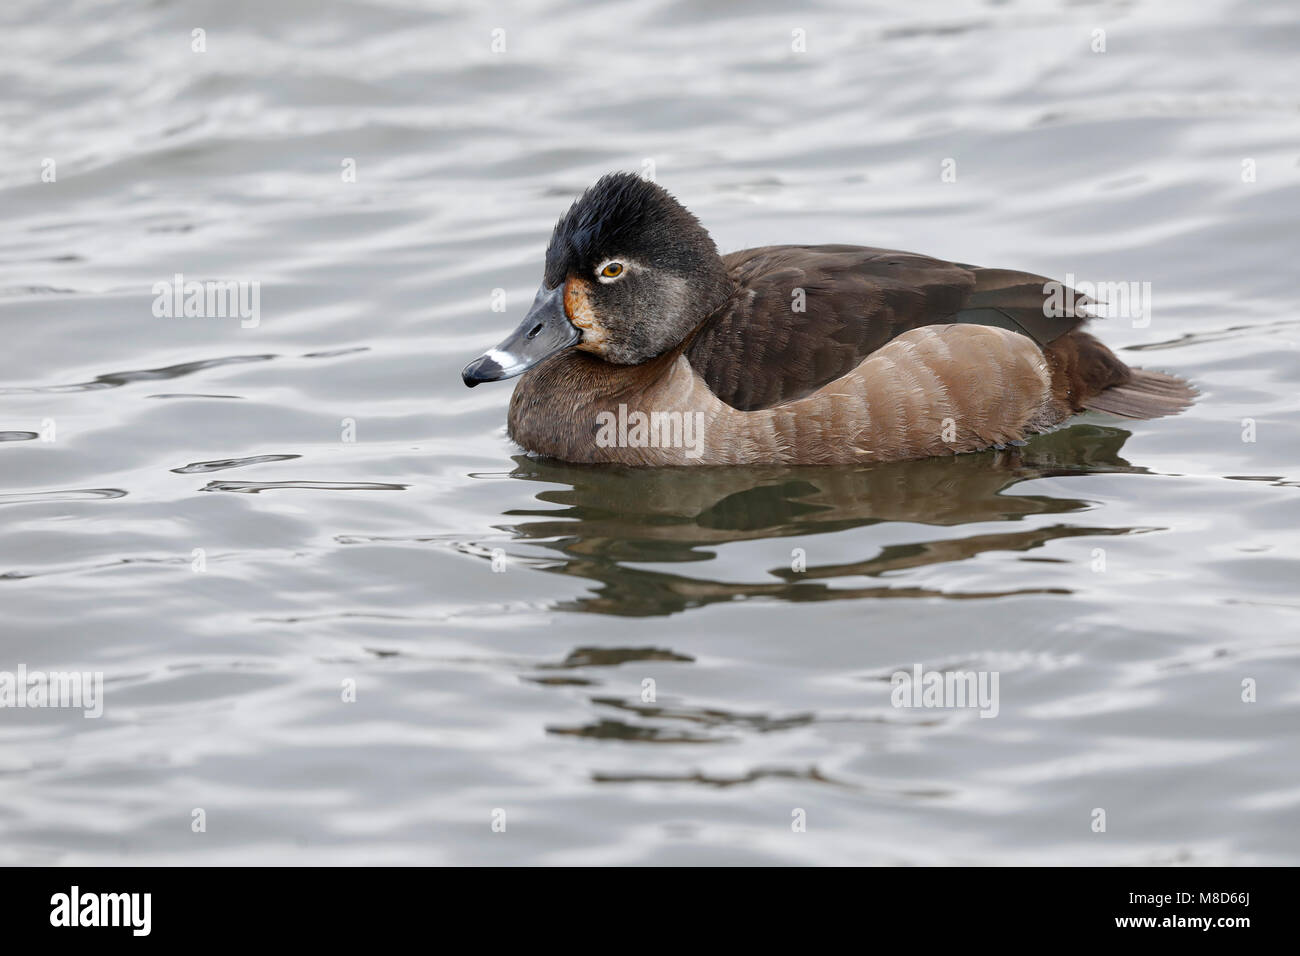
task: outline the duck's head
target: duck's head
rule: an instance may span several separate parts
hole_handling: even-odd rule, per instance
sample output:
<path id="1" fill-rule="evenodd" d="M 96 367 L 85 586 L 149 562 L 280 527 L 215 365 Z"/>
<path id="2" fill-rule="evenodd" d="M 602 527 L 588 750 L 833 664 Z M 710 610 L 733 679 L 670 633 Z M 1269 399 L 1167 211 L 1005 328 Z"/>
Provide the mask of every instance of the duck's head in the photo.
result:
<path id="1" fill-rule="evenodd" d="M 714 243 L 700 222 L 663 188 L 628 172 L 605 175 L 579 198 L 557 223 L 546 252 L 544 281 L 527 315 L 512 335 L 464 368 L 462 376 L 467 386 L 514 377 L 564 349 L 579 348 L 615 365 L 639 365 L 679 344 L 693 329 L 727 299 L 732 286 Z"/>

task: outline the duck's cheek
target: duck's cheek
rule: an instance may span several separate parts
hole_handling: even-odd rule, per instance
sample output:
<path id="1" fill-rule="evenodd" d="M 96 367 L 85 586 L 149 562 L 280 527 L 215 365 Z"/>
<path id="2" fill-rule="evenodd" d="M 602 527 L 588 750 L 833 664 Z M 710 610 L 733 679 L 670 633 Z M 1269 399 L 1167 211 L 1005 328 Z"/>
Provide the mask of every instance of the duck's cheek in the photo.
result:
<path id="1" fill-rule="evenodd" d="M 607 331 L 598 320 L 591 299 L 591 286 L 583 280 L 571 277 L 565 283 L 564 299 L 565 311 L 570 322 L 582 332 L 582 339 L 575 347 L 601 356 L 605 355 L 609 344 Z"/>

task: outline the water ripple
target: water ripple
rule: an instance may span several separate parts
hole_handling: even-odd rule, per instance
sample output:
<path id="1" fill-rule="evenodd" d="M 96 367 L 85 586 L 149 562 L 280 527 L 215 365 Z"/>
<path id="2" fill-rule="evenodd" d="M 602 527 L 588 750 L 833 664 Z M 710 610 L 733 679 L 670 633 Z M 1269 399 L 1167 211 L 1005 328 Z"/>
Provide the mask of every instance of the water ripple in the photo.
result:
<path id="1" fill-rule="evenodd" d="M 409 485 L 394 483 L 360 482 L 293 481 L 267 482 L 214 481 L 199 490 L 214 492 L 219 491 L 252 494 L 270 490 L 289 489 L 325 490 L 405 490 Z"/>
<path id="2" fill-rule="evenodd" d="M 179 468 L 169 469 L 174 473 L 184 474 L 203 473 L 227 469 L 262 463 L 283 461 L 297 459 L 303 456 L 295 454 L 270 454 L 265 455 L 197 462 Z"/>

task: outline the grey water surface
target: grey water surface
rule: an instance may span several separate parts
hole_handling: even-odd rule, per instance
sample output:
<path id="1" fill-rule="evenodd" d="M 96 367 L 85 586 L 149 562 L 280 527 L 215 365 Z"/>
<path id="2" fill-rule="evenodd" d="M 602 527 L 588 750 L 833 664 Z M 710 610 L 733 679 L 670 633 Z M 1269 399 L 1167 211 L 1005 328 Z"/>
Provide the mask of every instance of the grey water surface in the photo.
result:
<path id="1" fill-rule="evenodd" d="M 1300 862 L 1300 385 L 1300 16 L 1291 2 L 744 3 L 633 0 L 616 4 L 10 0 L 0 13 L 0 669 L 103 673 L 103 717 L 65 708 L 0 708 L 0 862 L 14 864 L 443 863 L 458 864 L 1271 864 Z M 503 434 L 511 383 L 465 390 L 458 369 L 513 328 L 533 298 L 552 222 L 602 172 L 649 171 L 708 224 L 723 251 L 781 241 L 867 243 L 1082 281 L 1150 283 L 1148 315 L 1100 320 L 1096 330 L 1127 362 L 1187 376 L 1201 399 L 1179 418 L 1135 423 L 1093 414 L 1015 450 L 856 469 L 608 470 L 530 459 Z M 893 707 L 890 675 L 915 668 L 997 674 L 998 712 Z M 157 288 L 175 277 L 259 284 L 259 321 L 156 315 Z"/>

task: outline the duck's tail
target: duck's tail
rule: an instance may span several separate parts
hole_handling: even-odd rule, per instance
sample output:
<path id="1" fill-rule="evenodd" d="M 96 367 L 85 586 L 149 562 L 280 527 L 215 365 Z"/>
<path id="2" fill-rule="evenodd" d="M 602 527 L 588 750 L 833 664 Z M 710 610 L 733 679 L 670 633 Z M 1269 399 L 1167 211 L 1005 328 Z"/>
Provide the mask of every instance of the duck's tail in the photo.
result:
<path id="1" fill-rule="evenodd" d="M 1083 408 L 1132 419 L 1148 419 L 1177 414 L 1192 404 L 1198 393 L 1185 379 L 1169 374 L 1132 367 L 1128 380 L 1121 384 L 1113 385 L 1084 401 Z"/>
<path id="2" fill-rule="evenodd" d="M 1133 419 L 1157 418 L 1181 412 L 1193 402 L 1198 392 L 1185 380 L 1169 374 L 1129 367 L 1101 342 L 1086 332 L 1077 329 L 1060 336 L 1043 349 L 1052 367 L 1053 391 L 1060 404 L 1073 413 L 1085 409 Z"/>

